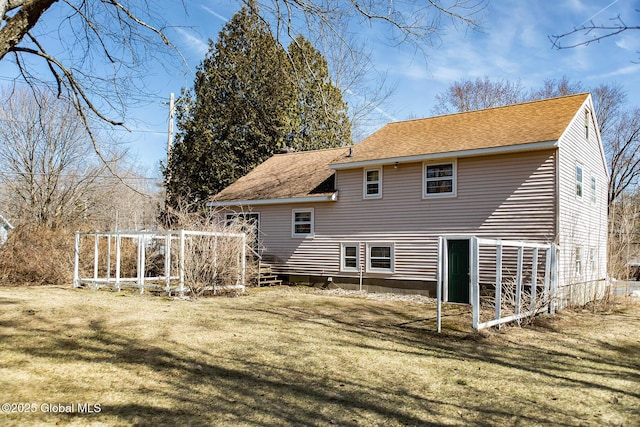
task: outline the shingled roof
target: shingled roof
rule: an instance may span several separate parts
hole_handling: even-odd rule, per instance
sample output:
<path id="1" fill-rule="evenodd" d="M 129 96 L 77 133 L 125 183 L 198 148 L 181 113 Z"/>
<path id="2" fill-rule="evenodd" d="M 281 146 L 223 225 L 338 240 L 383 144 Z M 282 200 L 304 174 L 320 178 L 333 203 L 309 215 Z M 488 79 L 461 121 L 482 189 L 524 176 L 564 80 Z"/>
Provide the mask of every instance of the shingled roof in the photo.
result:
<path id="1" fill-rule="evenodd" d="M 219 202 L 229 202 L 263 200 L 278 200 L 314 198 L 319 199 L 330 199 L 335 192 L 334 171 L 329 168 L 329 164 L 347 155 L 350 148 L 336 148 L 323 150 L 278 154 L 273 156 L 258 166 L 249 173 L 217 194 L 212 199 L 213 204 L 227 204 Z"/>
<path id="2" fill-rule="evenodd" d="M 574 95 L 481 110 L 421 119 L 389 123 L 356 145 L 352 156 L 343 158 L 333 164 L 338 168 L 347 167 L 349 163 L 359 163 L 380 160 L 504 147 L 558 140 L 589 95 L 585 94 Z"/>
<path id="3" fill-rule="evenodd" d="M 466 152 L 487 152 L 491 149 L 528 147 L 528 144 L 557 142 L 589 95 L 580 94 L 507 106 L 422 119 L 389 123 L 353 147 L 281 154 L 275 155 L 213 197 L 211 204 L 216 205 L 247 204 L 259 201 L 271 203 L 291 201 L 334 200 L 335 192 L 334 169 L 359 167 L 363 164 L 425 158 L 437 155 L 460 155 Z"/>

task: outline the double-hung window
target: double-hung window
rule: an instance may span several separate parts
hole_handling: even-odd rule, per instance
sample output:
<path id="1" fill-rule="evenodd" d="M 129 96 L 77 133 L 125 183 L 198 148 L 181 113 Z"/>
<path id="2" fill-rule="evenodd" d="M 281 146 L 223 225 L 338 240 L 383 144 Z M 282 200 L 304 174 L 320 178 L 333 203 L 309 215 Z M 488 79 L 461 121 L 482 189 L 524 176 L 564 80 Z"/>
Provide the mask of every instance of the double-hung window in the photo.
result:
<path id="1" fill-rule="evenodd" d="M 598 203 L 597 202 L 597 181 L 595 176 L 591 176 L 591 202 L 594 204 Z"/>
<path id="2" fill-rule="evenodd" d="M 455 196 L 456 192 L 456 162 L 445 162 L 447 163 L 429 164 L 424 164 L 423 197 L 438 197 Z"/>
<path id="3" fill-rule="evenodd" d="M 380 198 L 382 197 L 382 168 L 376 168 L 374 169 L 365 169 L 364 172 L 364 195 L 363 195 L 365 199 Z"/>
<path id="4" fill-rule="evenodd" d="M 382 244 L 372 243 L 367 245 L 367 270 L 373 272 L 393 272 L 394 266 L 394 249 L 393 244 Z"/>
<path id="5" fill-rule="evenodd" d="M 580 165 L 576 165 L 575 179 L 576 181 L 576 197 L 581 198 L 582 198 L 583 194 L 583 169 Z"/>
<path id="6" fill-rule="evenodd" d="M 341 247 L 341 271 L 359 271 L 359 245 L 356 243 L 343 243 Z"/>
<path id="7" fill-rule="evenodd" d="M 298 209 L 292 211 L 292 237 L 309 237 L 313 236 L 314 232 L 314 209 Z"/>
<path id="8" fill-rule="evenodd" d="M 576 246 L 575 251 L 575 275 L 578 279 L 582 277 L 583 269 L 582 248 L 580 246 Z"/>

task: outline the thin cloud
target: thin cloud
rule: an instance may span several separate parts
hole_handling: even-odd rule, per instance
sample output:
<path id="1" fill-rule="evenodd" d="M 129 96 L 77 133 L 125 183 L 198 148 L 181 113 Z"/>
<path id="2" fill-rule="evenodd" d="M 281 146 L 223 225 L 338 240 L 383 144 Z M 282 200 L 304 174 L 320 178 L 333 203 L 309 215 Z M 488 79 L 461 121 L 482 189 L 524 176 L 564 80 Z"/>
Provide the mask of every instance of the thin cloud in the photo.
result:
<path id="1" fill-rule="evenodd" d="M 229 19 L 219 14 L 210 8 L 206 6 L 202 5 L 201 8 L 205 10 L 206 12 L 219 19 L 223 21 L 223 22 L 227 22 L 228 20 Z"/>
<path id="2" fill-rule="evenodd" d="M 200 38 L 196 36 L 182 28 L 177 27 L 173 29 L 179 34 L 185 45 L 186 45 L 192 50 L 202 55 L 206 54 L 208 50 L 208 43 Z"/>

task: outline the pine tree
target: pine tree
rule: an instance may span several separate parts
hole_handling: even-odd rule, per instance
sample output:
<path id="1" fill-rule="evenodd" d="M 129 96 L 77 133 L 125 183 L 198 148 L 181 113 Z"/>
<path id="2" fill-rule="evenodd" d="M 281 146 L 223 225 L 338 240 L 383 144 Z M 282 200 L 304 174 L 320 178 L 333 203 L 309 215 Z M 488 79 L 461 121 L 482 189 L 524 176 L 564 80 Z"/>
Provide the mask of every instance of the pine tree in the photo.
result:
<path id="1" fill-rule="evenodd" d="M 164 172 L 167 183 L 167 202 L 174 207 L 180 201 L 191 205 L 201 203 L 245 174 L 272 155 L 288 147 L 300 150 L 338 146 L 350 143 L 350 125 L 340 91 L 330 83 L 325 59 L 304 39 L 295 40 L 290 47 L 290 56 L 275 40 L 267 25 L 259 17 L 254 4 L 250 3 L 248 7 L 243 7 L 223 28 L 216 43 L 210 42 L 209 51 L 197 70 L 193 90 L 183 92 L 177 103 L 177 120 L 179 131 L 167 167 Z"/>

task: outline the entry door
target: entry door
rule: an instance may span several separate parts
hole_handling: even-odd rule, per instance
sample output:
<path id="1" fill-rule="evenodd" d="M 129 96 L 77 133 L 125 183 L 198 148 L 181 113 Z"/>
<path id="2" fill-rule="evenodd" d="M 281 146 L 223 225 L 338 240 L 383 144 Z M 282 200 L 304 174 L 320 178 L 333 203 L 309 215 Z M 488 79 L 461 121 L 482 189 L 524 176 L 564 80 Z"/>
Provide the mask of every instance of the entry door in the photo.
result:
<path id="1" fill-rule="evenodd" d="M 469 289 L 469 275 L 470 271 L 469 260 L 469 240 L 447 240 L 448 267 L 448 302 L 454 302 L 467 304 L 470 302 Z"/>

